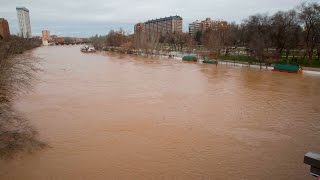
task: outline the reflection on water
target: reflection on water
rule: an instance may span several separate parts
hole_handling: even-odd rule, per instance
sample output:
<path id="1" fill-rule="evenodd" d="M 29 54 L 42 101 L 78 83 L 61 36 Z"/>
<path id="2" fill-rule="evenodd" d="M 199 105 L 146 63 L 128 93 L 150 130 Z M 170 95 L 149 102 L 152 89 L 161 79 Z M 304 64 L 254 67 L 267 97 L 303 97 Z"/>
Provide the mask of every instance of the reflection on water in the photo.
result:
<path id="1" fill-rule="evenodd" d="M 52 147 L 36 153 L 24 155 L 17 159 L 0 163 L 0 177 L 18 179 L 141 179 L 297 179 L 313 179 L 308 175 L 309 167 L 303 164 L 303 155 L 308 151 L 320 151 L 319 143 L 320 139 L 320 75 L 296 75 L 222 64 L 217 66 L 197 63 L 183 63 L 177 59 L 132 57 L 114 54 L 81 54 L 78 46 L 67 47 L 42 47 L 33 52 L 43 58 L 43 72 L 39 74 L 41 81 L 35 84 L 35 91 L 17 102 L 17 106 L 35 125 L 39 129 L 42 139 L 48 141 Z"/>

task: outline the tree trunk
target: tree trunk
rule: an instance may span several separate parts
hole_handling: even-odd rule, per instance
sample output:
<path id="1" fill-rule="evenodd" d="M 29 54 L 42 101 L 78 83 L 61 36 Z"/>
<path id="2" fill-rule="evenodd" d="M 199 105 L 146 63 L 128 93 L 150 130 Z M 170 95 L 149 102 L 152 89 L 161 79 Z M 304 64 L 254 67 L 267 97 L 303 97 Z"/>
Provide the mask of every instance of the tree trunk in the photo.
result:
<path id="1" fill-rule="evenodd" d="M 308 49 L 308 63 L 310 64 L 313 58 L 313 48 L 311 47 L 309 51 Z"/>
<path id="2" fill-rule="evenodd" d="M 262 68 L 262 63 L 263 57 L 260 57 L 259 59 L 260 71 Z"/>
<path id="3" fill-rule="evenodd" d="M 290 53 L 290 51 L 291 50 L 287 49 L 286 54 L 286 60 L 288 65 L 289 63 L 289 58 L 288 57 Z"/>

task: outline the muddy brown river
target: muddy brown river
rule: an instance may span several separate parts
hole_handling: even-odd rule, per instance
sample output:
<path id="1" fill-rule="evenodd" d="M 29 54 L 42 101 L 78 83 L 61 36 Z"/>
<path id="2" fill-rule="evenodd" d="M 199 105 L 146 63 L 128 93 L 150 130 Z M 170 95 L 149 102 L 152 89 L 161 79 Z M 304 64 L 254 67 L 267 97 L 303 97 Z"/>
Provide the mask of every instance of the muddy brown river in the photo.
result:
<path id="1" fill-rule="evenodd" d="M 32 123 L 39 131 L 40 138 L 48 143 L 51 147 L 29 154 L 24 154 L 14 159 L 0 161 L 0 179 L 19 179 L 23 180 L 48 179 L 81 179 L 170 180 L 253 179 L 312 180 L 308 166 L 303 164 L 303 155 L 309 151 L 320 152 L 320 75 L 315 73 L 305 73 L 301 75 L 275 72 L 225 64 L 214 65 L 197 63 L 185 63 L 178 59 L 156 58 L 146 58 L 103 53 L 87 54 L 81 53 L 78 46 L 40 47 L 33 51 L 34 55 L 41 57 L 43 72 L 39 72 L 39 80 L 34 83 L 34 90 L 17 101 L 16 106 Z"/>

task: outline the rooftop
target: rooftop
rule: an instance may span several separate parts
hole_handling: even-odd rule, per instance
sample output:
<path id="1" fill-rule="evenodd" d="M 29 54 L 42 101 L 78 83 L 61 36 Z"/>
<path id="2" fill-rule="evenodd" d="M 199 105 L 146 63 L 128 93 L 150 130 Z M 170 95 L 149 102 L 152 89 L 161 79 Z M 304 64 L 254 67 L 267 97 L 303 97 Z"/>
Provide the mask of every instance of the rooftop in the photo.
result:
<path id="1" fill-rule="evenodd" d="M 182 17 L 175 15 L 177 16 L 171 16 L 163 18 L 156 19 L 152 20 L 148 20 L 146 23 L 146 24 L 151 23 L 163 21 L 175 19 L 178 20 L 183 20 Z"/>
<path id="2" fill-rule="evenodd" d="M 30 11 L 25 7 L 16 7 L 16 10 L 22 10 L 28 12 Z"/>
<path id="3" fill-rule="evenodd" d="M 0 21 L 8 21 L 6 19 L 2 18 L 0 18 Z"/>

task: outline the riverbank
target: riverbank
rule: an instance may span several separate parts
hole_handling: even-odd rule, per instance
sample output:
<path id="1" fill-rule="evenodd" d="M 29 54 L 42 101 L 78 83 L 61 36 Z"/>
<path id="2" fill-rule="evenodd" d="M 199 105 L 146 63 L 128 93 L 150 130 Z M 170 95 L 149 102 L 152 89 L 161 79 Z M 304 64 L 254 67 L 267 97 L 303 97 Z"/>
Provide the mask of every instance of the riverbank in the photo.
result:
<path id="1" fill-rule="evenodd" d="M 44 143 L 37 140 L 37 132 L 25 117 L 18 112 L 13 105 L 14 101 L 31 90 L 32 86 L 32 82 L 36 76 L 36 72 L 39 71 L 37 58 L 28 53 L 23 53 L 29 50 L 39 47 L 41 43 L 33 39 L 25 39 L 14 37 L 7 41 L 0 41 L 0 159 L 11 157 L 15 154 L 22 151 L 31 151 L 40 147 L 44 147 Z"/>
<path id="2" fill-rule="evenodd" d="M 198 59 L 202 59 L 200 54 L 193 53 L 179 52 L 175 51 L 167 52 L 162 51 L 152 52 L 147 52 L 147 53 L 140 50 L 131 50 L 120 48 L 108 48 L 99 51 L 101 51 L 112 52 L 124 54 L 140 56 L 156 56 L 174 58 L 178 58 L 182 59 L 183 56 L 192 54 L 198 57 Z M 252 59 L 248 59 L 251 61 L 246 61 L 244 60 L 240 61 L 234 60 L 230 60 L 222 58 L 222 59 L 219 58 L 217 59 L 219 63 L 225 63 L 237 65 L 252 67 L 256 68 L 267 69 L 272 70 L 274 65 L 269 63 L 267 64 L 262 62 L 262 63 L 256 61 L 252 61 Z M 316 67 L 309 67 L 301 66 L 304 72 L 320 72 L 320 68 Z"/>
<path id="3" fill-rule="evenodd" d="M 257 63 L 251 64 L 248 62 L 239 61 L 225 60 L 220 60 L 219 58 L 219 62 L 231 64 L 239 65 L 243 66 L 252 67 L 260 68 L 260 65 Z M 301 66 L 301 67 L 303 70 L 303 72 L 309 71 L 310 72 L 319 72 L 320 74 L 320 68 L 312 67 L 307 67 Z M 263 65 L 262 63 L 261 68 L 269 69 L 272 70 L 274 65 L 273 64 L 266 66 L 264 63 Z"/>
<path id="4" fill-rule="evenodd" d="M 29 50 L 39 47 L 40 47 L 42 42 L 38 39 L 26 39 L 14 36 L 13 36 L 7 41 L 0 41 L 0 59 L 4 60 L 10 56 L 21 54 L 26 51 Z"/>

